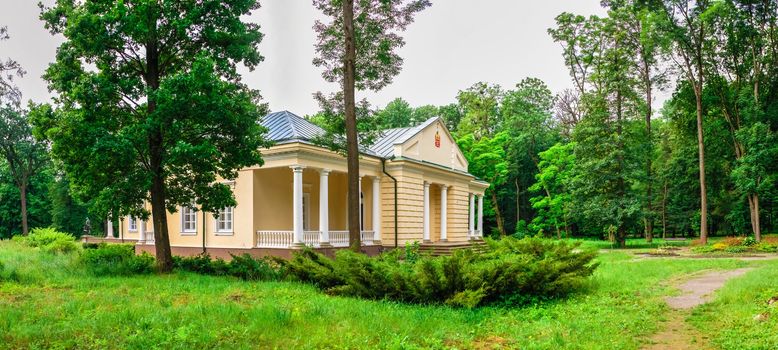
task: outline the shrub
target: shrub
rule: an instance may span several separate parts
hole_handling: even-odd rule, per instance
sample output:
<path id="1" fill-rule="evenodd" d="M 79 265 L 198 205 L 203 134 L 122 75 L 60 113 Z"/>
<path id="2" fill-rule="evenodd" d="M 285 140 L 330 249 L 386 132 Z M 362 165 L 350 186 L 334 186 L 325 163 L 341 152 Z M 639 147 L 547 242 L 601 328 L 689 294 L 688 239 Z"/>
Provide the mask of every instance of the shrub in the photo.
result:
<path id="1" fill-rule="evenodd" d="M 704 245 L 700 246 L 696 246 L 692 248 L 691 247 L 692 252 L 700 254 L 710 253 L 718 251 L 717 249 L 714 249 L 714 247 L 710 245 Z"/>
<path id="2" fill-rule="evenodd" d="M 742 237 L 725 237 L 723 240 L 715 244 L 720 244 L 728 247 L 731 246 L 740 246 L 744 245 L 744 240 L 746 240 Z"/>
<path id="3" fill-rule="evenodd" d="M 748 247 L 756 245 L 758 243 L 754 237 L 753 237 L 750 236 L 743 239 L 742 244 L 743 246 L 747 246 Z"/>
<path id="4" fill-rule="evenodd" d="M 479 305 L 494 304 L 515 305 L 538 299 L 561 297 L 580 289 L 597 266 L 593 261 L 597 253 L 592 250 L 580 250 L 579 245 L 534 238 L 517 239 L 505 238 L 499 241 L 490 242 L 488 252 L 479 255 L 470 250 L 457 250 L 452 255 L 439 257 L 421 256 L 414 261 L 398 259 L 398 254 L 384 254 L 373 258 L 349 251 L 339 251 L 333 260 L 309 250 L 296 254 L 287 267 L 290 275 L 300 280 L 312 283 L 331 294 L 361 297 L 371 299 L 388 299 L 416 303 L 440 303 L 471 308 Z"/>
<path id="5" fill-rule="evenodd" d="M 763 242 L 753 246 L 754 251 L 755 250 L 761 252 L 773 253 L 778 252 L 778 245 L 774 245 L 769 243 Z"/>
<path id="6" fill-rule="evenodd" d="M 724 242 L 719 242 L 714 244 L 710 247 L 715 251 L 722 251 L 731 246 L 729 245 Z"/>
<path id="7" fill-rule="evenodd" d="M 66 253 L 75 251 L 79 249 L 79 244 L 75 241 L 75 237 L 66 233 L 60 232 L 53 228 L 34 228 L 27 237 L 21 236 L 15 236 L 14 240 L 19 241 L 24 244 L 31 247 L 36 247 L 46 252 L 53 253 Z"/>
<path id="8" fill-rule="evenodd" d="M 748 251 L 748 248 L 744 246 L 732 246 L 725 248 L 724 251 L 730 253 L 742 253 Z"/>
<path id="9" fill-rule="evenodd" d="M 279 280 L 284 276 L 282 263 L 272 258 L 254 258 L 248 254 L 238 255 L 240 256 L 232 255 L 232 259 L 229 263 L 220 258 L 214 260 L 207 253 L 190 257 L 174 257 L 174 266 L 178 269 L 201 274 L 222 276 L 227 275 L 234 276 L 246 280 Z"/>
<path id="10" fill-rule="evenodd" d="M 110 275 L 119 276 L 137 274 L 146 274 L 154 271 L 154 267 L 155 259 L 147 253 L 140 255 L 135 255 L 134 245 L 130 244 L 105 244 L 96 248 L 85 250 L 81 258 L 88 270 L 95 275 L 102 276 L 106 276 Z"/>
<path id="11" fill-rule="evenodd" d="M 265 281 L 280 280 L 283 275 L 281 265 L 278 261 L 271 258 L 253 258 L 250 254 L 236 255 L 231 255 L 232 259 L 228 265 L 228 270 L 230 275 L 246 280 L 261 280 Z"/>

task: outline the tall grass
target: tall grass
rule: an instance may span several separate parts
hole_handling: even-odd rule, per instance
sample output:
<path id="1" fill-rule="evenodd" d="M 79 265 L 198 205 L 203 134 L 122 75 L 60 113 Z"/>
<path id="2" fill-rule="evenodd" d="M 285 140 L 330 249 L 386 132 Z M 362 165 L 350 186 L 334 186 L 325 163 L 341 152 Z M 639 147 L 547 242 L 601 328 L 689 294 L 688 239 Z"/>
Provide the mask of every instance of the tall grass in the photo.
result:
<path id="1" fill-rule="evenodd" d="M 759 268 L 727 284 L 717 292 L 715 301 L 695 309 L 689 320 L 702 331 L 711 334 L 711 343 L 723 349 L 778 349 L 778 302 L 768 306 L 768 301 L 772 298 L 778 298 L 778 260 L 762 262 Z M 759 315 L 760 320 L 754 320 Z"/>
<path id="2" fill-rule="evenodd" d="M 287 282 L 245 282 L 233 277 L 206 276 L 189 273 L 119 277 L 96 277 L 83 272 L 72 255 L 49 255 L 8 242 L 0 242 L 0 263 L 19 272 L 20 280 L 0 283 L 0 348 L 154 349 L 293 348 L 311 349 L 324 348 L 358 349 L 369 348 L 403 349 L 490 348 L 497 346 L 527 349 L 634 349 L 659 328 L 659 322 L 666 310 L 661 297 L 673 291 L 662 282 L 679 275 L 712 268 L 726 269 L 744 266 L 749 263 L 726 259 L 706 260 L 659 259 L 633 260 L 628 253 L 614 252 L 598 257 L 601 264 L 585 291 L 566 299 L 518 308 L 487 307 L 470 310 L 436 306 L 410 305 L 386 301 L 370 301 L 326 295 L 307 285 Z"/>

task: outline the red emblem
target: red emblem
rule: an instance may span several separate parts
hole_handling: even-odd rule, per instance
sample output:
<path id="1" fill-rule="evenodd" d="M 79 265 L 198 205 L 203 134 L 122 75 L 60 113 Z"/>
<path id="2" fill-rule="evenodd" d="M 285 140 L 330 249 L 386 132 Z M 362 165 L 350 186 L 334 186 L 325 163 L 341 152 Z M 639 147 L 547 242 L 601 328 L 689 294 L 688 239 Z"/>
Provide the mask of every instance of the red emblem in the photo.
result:
<path id="1" fill-rule="evenodd" d="M 436 131 L 435 138 L 435 147 L 440 148 L 440 144 L 441 144 L 440 140 L 440 135 L 438 131 Z"/>

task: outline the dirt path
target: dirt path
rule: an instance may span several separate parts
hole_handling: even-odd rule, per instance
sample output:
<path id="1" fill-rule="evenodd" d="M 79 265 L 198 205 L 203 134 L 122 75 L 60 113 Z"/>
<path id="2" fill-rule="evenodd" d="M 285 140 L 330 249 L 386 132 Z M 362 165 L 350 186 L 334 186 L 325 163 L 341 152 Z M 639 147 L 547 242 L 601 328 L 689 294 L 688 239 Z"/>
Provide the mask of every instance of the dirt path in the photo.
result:
<path id="1" fill-rule="evenodd" d="M 668 318 L 664 326 L 666 328 L 652 337 L 649 344 L 642 349 L 655 350 L 663 349 L 670 350 L 693 349 L 711 349 L 707 342 L 707 337 L 685 322 L 692 308 L 710 301 L 714 292 L 725 284 L 729 279 L 740 276 L 748 272 L 752 268 L 743 268 L 727 271 L 717 271 L 704 274 L 688 280 L 678 287 L 682 295 L 664 298 L 672 310 L 668 314 Z"/>

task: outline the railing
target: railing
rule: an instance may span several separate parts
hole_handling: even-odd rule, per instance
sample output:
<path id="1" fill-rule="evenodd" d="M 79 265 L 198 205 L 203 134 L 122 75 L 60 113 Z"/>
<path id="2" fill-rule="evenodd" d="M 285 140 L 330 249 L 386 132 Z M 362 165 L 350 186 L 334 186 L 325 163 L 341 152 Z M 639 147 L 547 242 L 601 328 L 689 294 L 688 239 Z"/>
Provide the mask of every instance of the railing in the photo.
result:
<path id="1" fill-rule="evenodd" d="M 292 246 L 294 241 L 294 235 L 293 231 L 257 231 L 257 247 L 262 248 L 288 248 Z M 348 247 L 349 243 L 349 231 L 329 231 L 329 242 L 332 247 Z M 313 247 L 320 247 L 320 231 L 303 231 L 303 242 L 306 246 Z M 361 237 L 363 245 L 371 245 L 374 238 L 374 231 L 362 231 Z"/>
<path id="2" fill-rule="evenodd" d="M 257 231 L 257 247 L 274 248 L 286 248 L 290 246 L 293 242 L 293 231 Z"/>
<path id="3" fill-rule="evenodd" d="M 349 231 L 329 231 L 329 236 L 330 244 L 335 247 L 348 247 L 349 243 Z"/>

